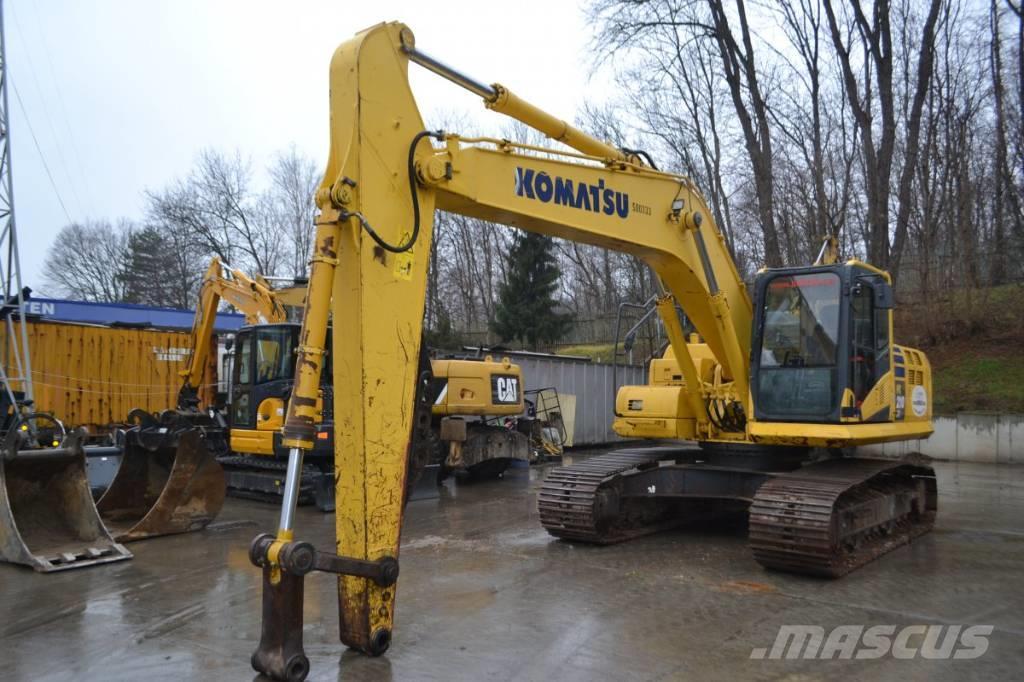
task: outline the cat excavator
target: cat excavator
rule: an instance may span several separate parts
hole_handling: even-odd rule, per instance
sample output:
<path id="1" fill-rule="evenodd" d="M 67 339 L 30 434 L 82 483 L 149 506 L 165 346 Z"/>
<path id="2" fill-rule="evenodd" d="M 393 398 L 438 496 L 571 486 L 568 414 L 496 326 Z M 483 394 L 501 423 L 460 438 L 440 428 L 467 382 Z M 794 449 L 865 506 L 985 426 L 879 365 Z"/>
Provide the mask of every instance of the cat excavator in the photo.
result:
<path id="1" fill-rule="evenodd" d="M 337 574 L 341 643 L 371 655 L 382 655 L 391 644 L 399 565 L 399 545 L 406 486 L 424 463 L 430 419 L 430 365 L 422 349 L 422 321 L 435 208 L 635 255 L 653 269 L 662 287 L 656 306 L 670 343 L 663 356 L 651 363 L 648 385 L 619 389 L 614 428 L 622 436 L 662 441 L 659 447 L 627 449 L 551 470 L 538 495 L 540 521 L 553 536 L 606 545 L 738 506 L 749 508 L 752 557 L 769 569 L 838 576 L 931 529 L 937 508 L 934 471 L 920 459 L 878 460 L 851 456 L 850 448 L 864 444 L 927 437 L 931 432 L 931 372 L 924 353 L 894 342 L 892 322 L 893 295 L 889 274 L 857 260 L 761 270 L 750 294 L 699 190 L 688 177 L 657 169 L 648 154 L 600 141 L 516 96 L 507 87 L 477 81 L 419 50 L 408 26 L 387 22 L 364 30 L 335 50 L 329 70 L 330 147 L 326 172 L 315 198 L 319 209 L 294 383 L 281 435 L 290 458 L 278 530 L 254 538 L 249 557 L 263 574 L 263 628 L 251 665 L 274 679 L 302 680 L 310 669 L 302 647 L 302 580 L 312 570 Z M 316 396 L 325 359 L 328 318 L 345 321 L 346 334 L 333 334 L 331 349 L 337 482 L 336 546 L 319 549 L 295 536 L 294 517 L 298 474 L 316 436 Z M 562 146 L 543 147 L 502 139 L 426 130 L 409 86 L 410 61 L 481 97 L 486 107 L 534 128 Z M 684 334 L 677 305 L 697 331 Z"/>

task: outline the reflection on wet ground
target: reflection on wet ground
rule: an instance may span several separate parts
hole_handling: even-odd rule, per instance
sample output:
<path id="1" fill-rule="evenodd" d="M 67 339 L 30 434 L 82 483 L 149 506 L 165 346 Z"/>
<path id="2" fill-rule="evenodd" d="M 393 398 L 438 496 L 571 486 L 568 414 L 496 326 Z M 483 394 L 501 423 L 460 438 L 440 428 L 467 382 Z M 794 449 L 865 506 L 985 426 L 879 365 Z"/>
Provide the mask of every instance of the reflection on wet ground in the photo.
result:
<path id="1" fill-rule="evenodd" d="M 310 679 L 591 680 L 782 677 L 959 679 L 964 677 L 1017 678 L 1024 667 L 1024 590 L 1020 589 L 1024 551 L 1024 466 L 937 463 L 941 511 L 935 532 L 836 582 L 765 572 L 747 555 L 743 522 L 686 528 L 612 547 L 577 546 L 552 539 L 538 524 L 535 497 L 545 467 L 509 470 L 504 480 L 472 484 L 446 483 L 439 498 L 410 503 L 404 528 L 395 641 L 387 655 L 374 660 L 345 650 L 338 642 L 335 582 L 326 574 L 307 577 L 305 642 L 314 669 Z M 252 680 L 249 658 L 259 636 L 260 576 L 247 560 L 247 543 L 256 532 L 275 528 L 275 507 L 231 498 L 217 523 L 205 532 L 132 544 L 135 560 L 48 576 L 0 564 L 0 639 L 4 680 Z M 976 661 L 904 660 L 750 661 L 751 648 L 770 646 L 782 624 L 844 625 L 987 624 L 995 626 L 988 652 Z M 326 547 L 332 543 L 334 518 L 304 507 L 298 517 L 299 536 Z"/>

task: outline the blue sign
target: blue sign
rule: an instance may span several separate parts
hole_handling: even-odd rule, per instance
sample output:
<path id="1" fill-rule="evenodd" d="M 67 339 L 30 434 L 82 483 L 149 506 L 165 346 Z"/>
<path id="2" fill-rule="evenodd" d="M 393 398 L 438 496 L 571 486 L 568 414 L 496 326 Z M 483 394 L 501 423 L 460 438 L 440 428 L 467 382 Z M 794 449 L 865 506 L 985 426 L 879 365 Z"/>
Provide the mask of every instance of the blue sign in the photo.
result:
<path id="1" fill-rule="evenodd" d="M 195 311 L 181 309 L 163 308 L 135 304 L 119 303 L 102 303 L 44 298 L 31 298 L 25 302 L 26 314 L 40 319 L 108 325 L 125 325 L 191 331 Z M 242 314 L 218 312 L 215 323 L 215 332 L 235 332 L 245 323 Z"/>

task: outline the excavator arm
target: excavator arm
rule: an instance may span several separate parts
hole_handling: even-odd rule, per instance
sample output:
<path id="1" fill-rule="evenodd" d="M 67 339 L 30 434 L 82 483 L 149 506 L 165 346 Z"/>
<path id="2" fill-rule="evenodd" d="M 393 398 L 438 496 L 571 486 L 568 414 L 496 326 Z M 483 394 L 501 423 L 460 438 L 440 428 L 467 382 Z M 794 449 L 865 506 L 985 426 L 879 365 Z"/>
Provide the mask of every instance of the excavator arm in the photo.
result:
<path id="1" fill-rule="evenodd" d="M 266 280 L 259 275 L 252 279 L 239 270 L 227 267 L 215 255 L 203 277 L 190 336 L 193 350 L 187 366 L 181 372 L 184 382 L 179 392 L 178 407 L 184 409 L 198 405 L 198 392 L 213 343 L 213 333 L 217 310 L 222 299 L 243 313 L 248 324 L 283 322 L 287 318 L 284 308 Z"/>

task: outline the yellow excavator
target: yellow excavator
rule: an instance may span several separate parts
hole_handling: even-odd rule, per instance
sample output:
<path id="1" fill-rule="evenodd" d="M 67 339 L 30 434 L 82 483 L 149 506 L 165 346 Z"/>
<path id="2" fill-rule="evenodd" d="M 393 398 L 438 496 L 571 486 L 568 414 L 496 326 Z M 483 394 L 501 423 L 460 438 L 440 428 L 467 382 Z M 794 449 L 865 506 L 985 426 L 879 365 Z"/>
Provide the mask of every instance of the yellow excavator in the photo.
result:
<path id="1" fill-rule="evenodd" d="M 182 375 L 184 380 L 179 396 L 179 410 L 198 410 L 198 388 L 213 349 L 213 326 L 220 301 L 227 301 L 244 315 L 246 324 L 234 338 L 228 411 L 224 425 L 230 440 L 216 452 L 218 460 L 224 469 L 228 490 L 235 495 L 263 499 L 280 497 L 287 453 L 280 443 L 285 403 L 291 390 L 301 326 L 288 320 L 288 307 L 302 306 L 306 291 L 303 285 L 274 289 L 262 275 L 252 277 L 213 258 L 204 276 L 191 334 L 194 350 Z M 452 471 L 479 478 L 500 476 L 514 460 L 530 461 L 531 448 L 527 433 L 492 422 L 498 418 L 519 416 L 524 410 L 521 369 L 506 358 L 496 362 L 489 356 L 482 359 L 448 358 L 432 360 L 430 396 L 433 408 L 430 436 L 433 447 L 428 464 L 438 463 L 441 480 Z M 316 400 L 316 435 L 299 484 L 300 499 L 312 501 L 323 511 L 334 511 L 334 470 L 333 423 L 331 419 L 332 376 L 323 372 Z"/>
<path id="2" fill-rule="evenodd" d="M 194 346 L 187 365 L 181 372 L 183 383 L 178 400 L 179 408 L 199 405 L 198 391 L 213 349 L 216 315 L 221 301 L 227 302 L 244 315 L 246 325 L 252 325 L 283 322 L 287 320 L 287 313 L 283 304 L 266 279 L 260 275 L 251 278 L 241 271 L 223 264 L 219 257 L 214 256 L 202 279 L 190 337 Z"/>
<path id="3" fill-rule="evenodd" d="M 330 148 L 325 176 L 315 196 L 319 210 L 294 385 L 283 425 L 282 444 L 290 450 L 279 528 L 252 540 L 249 557 L 263 572 L 263 630 L 251 664 L 275 679 L 302 680 L 310 668 L 301 646 L 303 577 L 312 570 L 338 574 L 341 643 L 374 656 L 391 644 L 405 484 L 421 463 L 431 411 L 426 392 L 431 371 L 420 342 L 434 210 L 442 210 L 633 254 L 654 269 L 663 290 L 656 306 L 671 344 L 652 368 L 650 385 L 623 387 L 617 396 L 615 429 L 629 438 L 665 439 L 663 447 L 628 449 L 552 470 L 539 493 L 540 522 L 556 537 L 595 543 L 618 542 L 733 505 L 749 506 L 753 558 L 768 568 L 837 576 L 931 529 L 937 508 L 934 472 L 920 460 L 875 460 L 851 456 L 848 449 L 862 444 L 925 437 L 931 433 L 931 372 L 923 352 L 894 343 L 890 276 L 859 260 L 760 271 L 751 299 L 701 193 L 687 177 L 656 169 L 648 156 L 598 140 L 526 102 L 501 85 L 480 83 L 420 51 L 408 26 L 387 22 L 364 30 L 338 48 L 330 65 Z M 316 440 L 316 397 L 324 362 L 328 320 L 345 320 L 346 334 L 334 334 L 331 347 L 337 480 L 336 547 L 321 551 L 294 535 L 295 492 L 304 454 Z M 488 109 L 513 117 L 565 146 L 553 148 L 425 130 L 406 75 L 411 61 L 480 96 Z M 676 305 L 683 310 L 699 336 L 684 335 Z"/>

